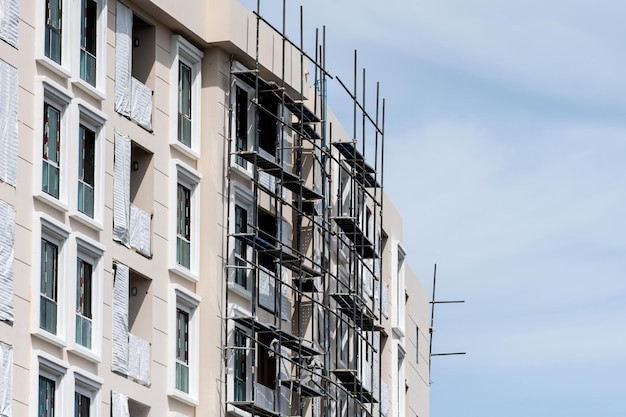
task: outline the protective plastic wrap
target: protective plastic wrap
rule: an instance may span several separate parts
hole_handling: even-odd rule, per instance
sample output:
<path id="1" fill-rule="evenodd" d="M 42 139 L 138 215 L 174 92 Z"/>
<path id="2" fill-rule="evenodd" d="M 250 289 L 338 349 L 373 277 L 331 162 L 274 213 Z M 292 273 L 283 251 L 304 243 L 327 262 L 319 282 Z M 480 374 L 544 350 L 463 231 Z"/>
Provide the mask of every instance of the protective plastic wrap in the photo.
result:
<path id="1" fill-rule="evenodd" d="M 114 184 L 113 219 L 113 239 L 127 246 L 129 245 L 130 199 L 130 170 L 131 148 L 130 138 L 122 133 L 115 131 L 115 138 Z"/>
<path id="2" fill-rule="evenodd" d="M 0 59 L 0 180 L 15 186 L 16 180 L 18 140 L 18 70 Z"/>
<path id="3" fill-rule="evenodd" d="M 111 401 L 112 417 L 130 417 L 129 409 L 128 404 L 128 398 L 126 395 L 112 391 L 111 394 Z"/>
<path id="4" fill-rule="evenodd" d="M 19 0 L 0 0 L 0 39 L 4 40 L 14 47 L 18 47 L 19 25 Z"/>
<path id="5" fill-rule="evenodd" d="M 3 201 L 0 201 L 0 216 L 3 220 L 0 224 L 0 320 L 14 322 L 13 295 L 14 259 L 14 250 L 15 212 L 12 206 Z"/>
<path id="6" fill-rule="evenodd" d="M 132 31 L 133 19 L 132 12 L 129 8 L 118 2 L 117 4 L 116 27 L 115 63 L 115 110 L 119 113 L 130 118 L 131 110 L 131 80 L 132 58 Z"/>
<path id="7" fill-rule="evenodd" d="M 0 417 L 12 417 L 12 392 L 13 370 L 13 349 L 11 345 L 0 342 Z"/>
<path id="8" fill-rule="evenodd" d="M 130 333 L 128 337 L 129 341 L 129 358 L 128 375 L 135 379 L 144 385 L 148 386 L 150 382 L 150 343 Z"/>
<path id="9" fill-rule="evenodd" d="M 128 374 L 129 364 L 129 339 L 128 324 L 129 292 L 129 270 L 127 266 L 117 263 L 116 268 L 115 279 L 113 291 L 113 302 L 112 307 L 113 311 L 112 334 L 112 351 L 111 370 L 125 374 Z"/>
<path id="10" fill-rule="evenodd" d="M 151 215 L 132 204 L 130 206 L 130 246 L 145 256 L 150 256 L 151 242 Z"/>
<path id="11" fill-rule="evenodd" d="M 141 126 L 148 130 L 151 130 L 152 106 L 152 90 L 136 79 L 131 77 L 131 102 L 130 117 L 134 120 Z"/>

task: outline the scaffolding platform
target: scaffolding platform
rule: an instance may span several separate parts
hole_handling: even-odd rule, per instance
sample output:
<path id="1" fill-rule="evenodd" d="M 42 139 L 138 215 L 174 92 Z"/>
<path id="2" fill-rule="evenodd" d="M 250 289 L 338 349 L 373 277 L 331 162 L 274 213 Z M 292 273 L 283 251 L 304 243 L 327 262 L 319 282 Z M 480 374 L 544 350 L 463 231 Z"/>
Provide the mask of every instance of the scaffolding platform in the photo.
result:
<path id="1" fill-rule="evenodd" d="M 332 218 L 339 227 L 340 227 L 347 237 L 351 240 L 355 247 L 356 252 L 367 259 L 379 257 L 374 248 L 374 244 L 370 241 L 357 224 L 355 218 L 346 216 Z"/>
<path id="2" fill-rule="evenodd" d="M 257 332 L 270 334 L 280 341 L 281 345 L 282 346 L 287 348 L 293 352 L 299 354 L 303 357 L 311 357 L 324 354 L 308 345 L 312 345 L 312 342 L 298 337 L 281 329 L 262 323 L 255 319 L 247 317 L 238 317 L 233 320 L 244 326 L 248 326 L 252 325 L 253 329 Z"/>
<path id="3" fill-rule="evenodd" d="M 364 388 L 362 383 L 359 379 L 357 375 L 357 371 L 353 369 L 336 369 L 332 371 L 337 377 L 340 383 L 352 394 L 357 397 L 362 398 L 362 402 L 369 403 L 376 403 L 377 401 L 374 397 L 372 393 Z"/>

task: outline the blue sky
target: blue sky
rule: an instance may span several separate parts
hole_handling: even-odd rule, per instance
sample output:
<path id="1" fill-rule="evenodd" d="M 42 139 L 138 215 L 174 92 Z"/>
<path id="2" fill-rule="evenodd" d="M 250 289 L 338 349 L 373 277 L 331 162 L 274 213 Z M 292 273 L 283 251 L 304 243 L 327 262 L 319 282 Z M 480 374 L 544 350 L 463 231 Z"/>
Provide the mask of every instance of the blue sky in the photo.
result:
<path id="1" fill-rule="evenodd" d="M 578 0 L 427 0 L 288 0 L 288 14 L 295 17 L 288 29 L 297 33 L 298 3 L 304 6 L 306 27 L 327 26 L 328 68 L 350 82 L 354 48 L 359 50 L 359 67 L 367 67 L 370 98 L 380 80 L 382 95 L 387 98 L 386 157 L 385 188 L 404 217 L 405 243 L 409 261 L 424 285 L 430 290 L 434 262 L 438 265 L 438 294 L 441 299 L 464 299 L 467 303 L 438 308 L 434 348 L 437 352 L 468 351 L 466 356 L 433 359 L 431 417 L 523 417 L 626 417 L 626 202 L 626 24 L 626 2 Z M 271 16 L 271 6 L 283 1 L 263 0 L 262 5 Z"/>

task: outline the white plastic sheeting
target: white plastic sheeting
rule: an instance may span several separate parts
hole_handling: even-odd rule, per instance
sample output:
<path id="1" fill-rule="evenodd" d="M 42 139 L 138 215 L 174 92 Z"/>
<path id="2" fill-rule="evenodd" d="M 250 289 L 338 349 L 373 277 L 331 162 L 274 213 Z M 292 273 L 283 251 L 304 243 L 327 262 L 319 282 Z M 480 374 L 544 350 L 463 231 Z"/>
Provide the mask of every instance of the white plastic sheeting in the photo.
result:
<path id="1" fill-rule="evenodd" d="M 17 48 L 19 31 L 19 0 L 0 0 L 0 39 L 4 40 L 13 46 Z"/>
<path id="2" fill-rule="evenodd" d="M 128 375 L 146 386 L 150 384 L 150 343 L 147 341 L 139 337 L 129 333 L 128 340 L 129 338 L 129 356 Z"/>
<path id="3" fill-rule="evenodd" d="M 151 248 L 151 215 L 132 204 L 130 204 L 130 229 L 129 234 L 130 246 L 142 254 L 149 257 L 151 254 L 150 250 Z"/>
<path id="4" fill-rule="evenodd" d="M 116 264 L 115 278 L 113 292 L 113 300 L 112 307 L 113 311 L 112 334 L 112 353 L 111 370 L 127 375 L 129 367 L 129 343 L 128 320 L 129 296 L 129 270 L 127 266 L 120 264 Z"/>
<path id="5" fill-rule="evenodd" d="M 380 407 L 381 413 L 384 417 L 389 415 L 389 391 L 387 383 L 383 380 L 382 382 L 381 380 L 381 392 Z"/>
<path id="6" fill-rule="evenodd" d="M 15 186 L 16 180 L 18 141 L 18 70 L 0 59 L 0 180 Z"/>
<path id="7" fill-rule="evenodd" d="M 373 285 L 374 305 L 374 310 L 375 314 L 378 314 L 380 307 L 380 281 L 374 281 Z"/>
<path id="8" fill-rule="evenodd" d="M 259 269 L 258 272 L 259 279 L 258 280 L 258 299 L 259 305 L 270 310 L 270 311 L 274 311 L 275 307 L 275 280 L 274 276 L 262 269 Z"/>
<path id="9" fill-rule="evenodd" d="M 259 172 L 259 176 L 258 178 L 260 185 L 268 189 L 273 193 L 275 192 L 275 177 L 265 172 Z M 271 161 L 275 162 L 276 160 L 275 156 L 261 148 L 258 149 L 258 154 L 263 157 Z"/>
<path id="10" fill-rule="evenodd" d="M 256 386 L 256 398 L 255 405 L 266 410 L 274 411 L 274 389 L 264 386 L 263 384 L 257 383 Z"/>
<path id="11" fill-rule="evenodd" d="M 291 308 L 290 300 L 288 295 L 289 289 L 289 285 L 282 285 L 281 298 L 281 319 L 286 321 L 290 320 L 290 316 Z M 285 268 L 281 268 L 281 281 L 285 284 L 289 284 L 290 276 L 289 271 Z"/>
<path id="12" fill-rule="evenodd" d="M 289 359 L 290 351 L 285 347 L 281 345 L 281 356 L 279 360 L 279 364 L 278 375 L 279 380 L 289 380 L 291 376 L 290 369 L 290 363 Z M 280 390 L 280 410 L 275 410 L 280 412 L 284 415 L 289 415 L 292 414 L 287 412 L 291 403 L 291 398 L 292 390 L 289 388 L 281 385 Z"/>
<path id="13" fill-rule="evenodd" d="M 0 201 L 0 219 L 4 219 L 0 223 L 0 320 L 5 321 L 13 322 L 14 318 L 13 303 L 14 250 L 15 212 L 12 206 L 3 201 Z"/>
<path id="14" fill-rule="evenodd" d="M 130 117 L 147 130 L 151 130 L 152 106 L 152 90 L 136 79 L 131 77 L 131 104 Z"/>
<path id="15" fill-rule="evenodd" d="M 12 417 L 12 392 L 13 370 L 13 349 L 11 345 L 0 342 L 0 417 Z"/>
<path id="16" fill-rule="evenodd" d="M 112 391 L 111 394 L 111 401 L 112 417 L 130 417 L 128 402 L 128 398 L 126 395 Z"/>
<path id="17" fill-rule="evenodd" d="M 129 117 L 131 116 L 131 80 L 132 58 L 132 29 L 133 19 L 132 12 L 129 8 L 118 2 L 117 4 L 115 57 L 116 61 L 115 70 L 115 110 L 122 115 Z"/>
<path id="18" fill-rule="evenodd" d="M 115 133 L 114 186 L 114 194 L 113 209 L 114 213 L 113 232 L 113 239 L 127 246 L 129 245 L 130 201 L 130 170 L 131 148 L 131 142 L 129 137 L 117 131 Z"/>

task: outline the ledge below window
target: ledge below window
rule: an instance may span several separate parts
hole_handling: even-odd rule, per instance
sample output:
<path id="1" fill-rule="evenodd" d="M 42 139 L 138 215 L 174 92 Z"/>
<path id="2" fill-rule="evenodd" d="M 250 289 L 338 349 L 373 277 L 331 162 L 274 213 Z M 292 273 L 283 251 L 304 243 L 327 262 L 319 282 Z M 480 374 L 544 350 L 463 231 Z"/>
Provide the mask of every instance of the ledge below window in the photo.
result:
<path id="1" fill-rule="evenodd" d="M 199 276 L 191 271 L 183 268 L 183 267 L 176 265 L 175 266 L 168 268 L 170 272 L 183 278 L 195 283 L 195 282 L 199 282 Z"/>
<path id="2" fill-rule="evenodd" d="M 169 397 L 176 400 L 193 407 L 200 405 L 198 399 L 193 397 L 190 395 L 181 391 L 175 390 L 168 393 L 168 397 Z"/>

